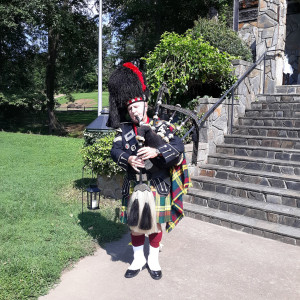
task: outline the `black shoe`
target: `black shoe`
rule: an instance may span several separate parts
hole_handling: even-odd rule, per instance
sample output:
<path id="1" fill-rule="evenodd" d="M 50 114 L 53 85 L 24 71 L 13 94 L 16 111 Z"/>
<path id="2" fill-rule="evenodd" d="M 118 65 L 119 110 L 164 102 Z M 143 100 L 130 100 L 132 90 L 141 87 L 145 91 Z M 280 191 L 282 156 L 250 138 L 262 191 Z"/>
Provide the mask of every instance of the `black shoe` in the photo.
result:
<path id="1" fill-rule="evenodd" d="M 147 265 L 148 270 L 150 275 L 154 280 L 158 280 L 162 278 L 162 273 L 161 269 L 160 271 L 155 271 L 151 270 L 149 266 Z"/>
<path id="2" fill-rule="evenodd" d="M 126 277 L 124 278 L 132 278 L 138 275 L 138 274 L 141 270 L 145 268 L 146 265 L 144 266 L 140 269 L 134 270 L 127 269 L 127 270 L 124 276 Z"/>

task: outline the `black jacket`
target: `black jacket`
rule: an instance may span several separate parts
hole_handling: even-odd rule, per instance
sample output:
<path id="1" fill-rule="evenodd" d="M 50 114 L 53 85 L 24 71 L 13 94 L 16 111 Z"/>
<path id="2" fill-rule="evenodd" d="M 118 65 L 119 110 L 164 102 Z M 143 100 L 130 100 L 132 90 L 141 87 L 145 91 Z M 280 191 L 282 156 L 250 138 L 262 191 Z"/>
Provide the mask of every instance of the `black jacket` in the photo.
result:
<path id="1" fill-rule="evenodd" d="M 150 160 L 154 166 L 149 169 L 143 169 L 142 172 L 147 174 L 151 184 L 155 186 L 161 195 L 167 195 L 170 190 L 170 175 L 169 171 L 171 166 L 177 164 L 180 160 L 184 151 L 184 146 L 180 138 L 175 136 L 170 142 L 158 147 L 161 155 Z M 132 122 L 122 123 L 114 140 L 113 146 L 111 150 L 111 155 L 114 161 L 127 172 L 126 180 L 136 180 L 136 176 L 137 172 L 132 168 L 128 162 L 128 158 L 132 155 L 137 155 L 138 145 Z M 128 194 L 127 187 L 125 191 L 123 186 L 123 195 Z M 125 181 L 123 185 L 126 185 Z"/>

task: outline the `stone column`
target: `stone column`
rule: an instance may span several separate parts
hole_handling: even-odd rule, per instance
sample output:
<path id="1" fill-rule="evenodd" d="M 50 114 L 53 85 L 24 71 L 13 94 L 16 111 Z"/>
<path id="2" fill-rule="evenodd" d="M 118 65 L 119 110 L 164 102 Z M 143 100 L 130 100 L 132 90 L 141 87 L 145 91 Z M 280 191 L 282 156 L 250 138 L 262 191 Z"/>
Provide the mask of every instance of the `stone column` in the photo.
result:
<path id="1" fill-rule="evenodd" d="M 258 23 L 258 37 L 256 50 L 258 59 L 266 50 L 277 50 L 268 53 L 271 57 L 266 60 L 265 83 L 265 93 L 274 93 L 276 85 L 281 85 L 282 83 L 283 57 L 285 45 L 286 34 L 285 30 L 286 26 L 286 21 L 287 5 L 286 0 L 259 0 Z"/>
<path id="2" fill-rule="evenodd" d="M 237 124 L 239 117 L 243 117 L 245 114 L 245 110 L 251 108 L 251 103 L 255 101 L 257 97 L 257 95 L 263 92 L 263 67 L 262 62 L 260 65 L 256 66 L 250 74 L 241 82 L 239 86 L 235 91 L 236 98 L 235 104 L 239 104 L 235 108 L 234 120 L 234 124 Z M 237 78 L 241 78 L 244 73 L 252 66 L 252 63 L 246 61 L 240 60 L 233 60 L 232 62 L 234 69 L 234 73 Z"/>

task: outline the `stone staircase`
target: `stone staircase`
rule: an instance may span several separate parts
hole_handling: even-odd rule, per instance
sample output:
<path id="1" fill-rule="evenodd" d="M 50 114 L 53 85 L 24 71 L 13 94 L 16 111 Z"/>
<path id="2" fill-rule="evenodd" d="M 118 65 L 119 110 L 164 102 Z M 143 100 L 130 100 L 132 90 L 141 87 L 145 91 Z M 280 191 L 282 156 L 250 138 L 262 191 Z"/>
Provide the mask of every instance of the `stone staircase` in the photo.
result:
<path id="1" fill-rule="evenodd" d="M 281 94 L 265 95 L 258 95 L 258 101 L 253 103 L 250 109 L 245 111 L 245 117 L 239 118 L 239 124 L 233 128 L 233 135 L 226 135 L 224 144 L 217 146 L 216 154 L 208 156 L 208 164 L 200 166 L 199 175 L 192 177 L 193 186 L 185 197 L 184 209 L 186 215 L 194 218 L 261 236 L 300 246 L 300 93 L 290 95 L 281 88 Z"/>

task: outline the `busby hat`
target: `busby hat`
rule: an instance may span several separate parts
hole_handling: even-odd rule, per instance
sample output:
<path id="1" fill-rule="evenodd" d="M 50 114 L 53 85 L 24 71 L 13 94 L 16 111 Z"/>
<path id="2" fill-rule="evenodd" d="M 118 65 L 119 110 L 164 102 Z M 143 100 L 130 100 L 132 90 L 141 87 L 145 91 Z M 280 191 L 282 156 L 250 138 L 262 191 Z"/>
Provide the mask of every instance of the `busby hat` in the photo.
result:
<path id="1" fill-rule="evenodd" d="M 131 63 L 125 63 L 116 69 L 111 75 L 109 79 L 108 85 L 109 95 L 109 117 L 107 122 L 107 126 L 113 128 L 120 128 L 120 123 L 126 121 L 125 117 L 127 113 L 127 106 L 134 102 L 143 101 L 148 101 L 149 95 L 149 90 L 146 85 L 146 80 L 144 74 L 135 66 Z"/>

